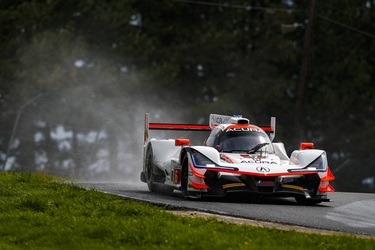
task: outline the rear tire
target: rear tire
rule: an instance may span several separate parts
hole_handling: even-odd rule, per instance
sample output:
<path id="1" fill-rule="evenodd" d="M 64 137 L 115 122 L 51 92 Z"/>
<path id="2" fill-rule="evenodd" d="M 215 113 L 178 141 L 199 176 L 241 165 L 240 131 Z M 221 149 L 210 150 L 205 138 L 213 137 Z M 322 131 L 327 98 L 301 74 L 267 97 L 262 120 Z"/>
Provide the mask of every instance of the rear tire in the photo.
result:
<path id="1" fill-rule="evenodd" d="M 154 186 L 153 181 L 154 177 L 153 172 L 153 151 L 151 146 L 150 144 L 147 148 L 146 154 L 145 167 L 145 176 L 146 182 L 148 187 L 151 192 L 154 192 Z"/>
<path id="2" fill-rule="evenodd" d="M 153 152 L 151 144 L 147 147 L 146 155 L 145 168 L 145 178 L 148 188 L 151 192 L 163 194 L 170 194 L 174 191 L 174 187 L 168 186 L 162 183 L 155 182 L 156 177 L 155 179 L 156 168 L 155 164 L 153 162 Z"/>

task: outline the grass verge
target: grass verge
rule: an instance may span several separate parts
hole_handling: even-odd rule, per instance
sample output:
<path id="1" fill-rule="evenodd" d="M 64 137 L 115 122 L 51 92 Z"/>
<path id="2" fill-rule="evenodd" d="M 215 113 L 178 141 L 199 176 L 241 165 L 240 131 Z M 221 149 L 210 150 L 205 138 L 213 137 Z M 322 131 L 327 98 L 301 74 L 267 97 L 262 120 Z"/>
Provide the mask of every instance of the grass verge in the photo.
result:
<path id="1" fill-rule="evenodd" d="M 331 235 L 309 234 L 292 231 L 279 230 L 274 228 L 260 228 L 249 225 L 230 223 L 212 218 L 192 218 L 168 213 L 162 208 L 144 203 L 121 199 L 117 196 L 106 194 L 92 190 L 86 190 L 73 185 L 60 183 L 52 177 L 37 174 L 0 172 L 0 249 L 173 249 L 301 249 L 375 249 L 375 240 L 360 238 L 348 235 Z"/>

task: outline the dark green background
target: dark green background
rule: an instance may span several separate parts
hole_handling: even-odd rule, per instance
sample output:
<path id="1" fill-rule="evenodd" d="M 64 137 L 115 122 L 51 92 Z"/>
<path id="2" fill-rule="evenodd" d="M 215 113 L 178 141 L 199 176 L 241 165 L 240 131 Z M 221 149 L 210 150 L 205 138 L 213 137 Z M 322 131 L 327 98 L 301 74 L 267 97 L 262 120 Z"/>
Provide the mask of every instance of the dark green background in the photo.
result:
<path id="1" fill-rule="evenodd" d="M 242 114 L 257 124 L 268 124 L 271 116 L 277 116 L 276 141 L 283 141 L 288 152 L 298 148 L 301 141 L 314 142 L 316 147 L 327 151 L 331 168 L 338 178 L 335 183 L 338 190 L 361 191 L 375 191 L 375 165 L 374 161 L 375 141 L 374 111 L 375 105 L 374 59 L 375 39 L 375 7 L 373 1 L 353 0 L 349 1 L 327 0 L 296 1 L 224 0 L 211 1 L 167 0 L 114 0 L 110 1 L 92 0 L 79 1 L 67 0 L 0 0 L 0 148 L 2 169 L 39 171 L 71 177 L 92 178 L 117 176 L 121 179 L 137 179 L 142 163 L 143 113 L 150 112 L 152 122 L 176 122 L 207 123 L 209 114 Z"/>

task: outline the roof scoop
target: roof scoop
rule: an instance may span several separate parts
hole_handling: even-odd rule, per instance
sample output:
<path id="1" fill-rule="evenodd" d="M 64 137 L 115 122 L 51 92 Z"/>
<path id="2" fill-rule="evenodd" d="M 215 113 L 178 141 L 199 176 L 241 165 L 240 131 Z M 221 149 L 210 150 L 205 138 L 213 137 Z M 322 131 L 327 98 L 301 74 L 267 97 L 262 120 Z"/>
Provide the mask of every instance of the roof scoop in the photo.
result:
<path id="1" fill-rule="evenodd" d="M 248 124 L 250 123 L 249 119 L 245 118 L 244 118 L 240 115 L 235 115 L 234 117 L 233 115 L 229 121 L 229 123 L 234 124 Z"/>

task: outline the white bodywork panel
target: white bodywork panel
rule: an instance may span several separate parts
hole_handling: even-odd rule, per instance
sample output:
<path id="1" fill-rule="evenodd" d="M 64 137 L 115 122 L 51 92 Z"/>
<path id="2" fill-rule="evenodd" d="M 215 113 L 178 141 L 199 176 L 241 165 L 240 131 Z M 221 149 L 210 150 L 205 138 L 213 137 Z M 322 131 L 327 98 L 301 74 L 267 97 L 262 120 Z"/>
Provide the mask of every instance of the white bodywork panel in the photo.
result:
<path id="1" fill-rule="evenodd" d="M 175 140 L 173 139 L 165 139 L 161 140 L 151 139 L 150 142 L 152 146 L 153 154 L 153 160 L 154 164 L 158 166 L 161 170 L 165 170 L 170 171 L 171 167 L 171 159 L 176 158 L 178 158 L 179 154 L 181 150 L 181 146 L 175 146 Z"/>
<path id="2" fill-rule="evenodd" d="M 310 149 L 306 150 L 297 150 L 293 151 L 290 158 L 291 164 L 292 165 L 294 164 L 300 167 L 305 167 L 311 163 L 315 160 L 320 156 L 323 155 L 325 156 L 325 151 L 316 149 Z"/>

